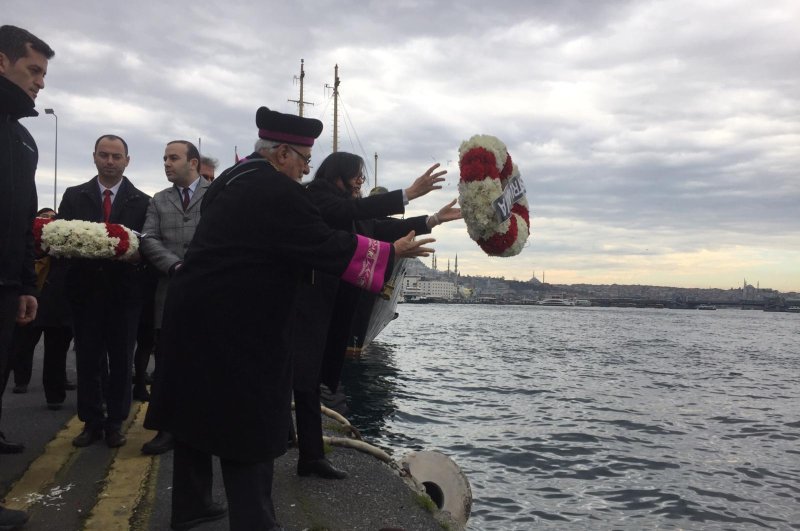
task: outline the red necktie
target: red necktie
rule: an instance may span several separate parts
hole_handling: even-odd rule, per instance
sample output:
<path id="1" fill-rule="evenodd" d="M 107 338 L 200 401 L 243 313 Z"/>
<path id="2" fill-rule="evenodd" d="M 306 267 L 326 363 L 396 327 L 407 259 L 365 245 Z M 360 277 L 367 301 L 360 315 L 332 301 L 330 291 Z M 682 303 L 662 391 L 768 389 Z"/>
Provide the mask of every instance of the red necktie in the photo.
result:
<path id="1" fill-rule="evenodd" d="M 104 197 L 103 202 L 103 209 L 104 220 L 107 224 L 110 219 L 112 204 L 111 200 L 112 190 L 106 189 L 103 193 Z"/>
<path id="2" fill-rule="evenodd" d="M 189 187 L 183 189 L 183 197 L 182 201 L 183 209 L 185 212 L 187 208 L 190 201 L 189 191 Z"/>

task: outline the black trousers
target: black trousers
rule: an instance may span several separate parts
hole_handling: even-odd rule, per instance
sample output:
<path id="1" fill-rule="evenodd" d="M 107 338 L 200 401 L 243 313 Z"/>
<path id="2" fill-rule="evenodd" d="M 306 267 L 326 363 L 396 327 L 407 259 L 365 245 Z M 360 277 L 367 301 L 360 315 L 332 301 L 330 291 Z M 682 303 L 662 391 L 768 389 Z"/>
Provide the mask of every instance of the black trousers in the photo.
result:
<path id="1" fill-rule="evenodd" d="M 145 299 L 143 303 L 137 333 L 136 349 L 134 355 L 134 384 L 143 388 L 146 381 L 146 373 L 151 355 L 154 351 L 157 339 L 157 330 L 155 329 L 153 293 L 148 296 L 145 292 Z"/>
<path id="2" fill-rule="evenodd" d="M 101 289 L 87 295 L 81 303 L 72 305 L 76 353 L 78 384 L 77 395 L 78 417 L 91 429 L 117 430 L 129 414 L 132 397 L 131 383 L 133 356 L 141 305 L 132 301 L 119 301 L 109 298 Z M 106 355 L 108 368 L 107 389 L 104 396 L 103 377 Z M 104 397 L 107 406 L 107 415 L 103 411 Z"/>
<path id="3" fill-rule="evenodd" d="M 279 529 L 272 500 L 273 460 L 257 463 L 242 463 L 225 459 L 220 459 L 221 468 L 228 506 L 229 526 L 230 531 L 270 531 Z M 213 476 L 211 455 L 193 448 L 190 444 L 176 440 L 174 449 L 173 464 L 172 521 L 177 522 L 190 520 L 202 513 L 212 502 L 212 490 Z"/>
<path id="4" fill-rule="evenodd" d="M 15 288 L 0 287 L 0 419 L 2 416 L 2 397 L 5 391 L 9 373 L 9 363 L 11 359 L 11 354 L 13 335 L 19 303 L 19 289 Z"/>
<path id="5" fill-rule="evenodd" d="M 320 391 L 318 385 L 314 391 L 303 391 L 294 389 L 295 413 L 297 425 L 297 433 L 299 456 L 299 461 L 310 461 L 324 458 L 324 450 L 320 408 Z"/>
<path id="6" fill-rule="evenodd" d="M 44 336 L 43 385 L 47 403 L 63 403 L 66 397 L 65 383 L 66 379 L 66 359 L 73 335 L 70 326 L 49 326 L 43 327 L 32 323 L 24 326 L 17 326 L 14 332 L 12 369 L 14 373 L 14 385 L 27 385 L 31 382 L 33 359 L 35 348 L 42 336 Z"/>

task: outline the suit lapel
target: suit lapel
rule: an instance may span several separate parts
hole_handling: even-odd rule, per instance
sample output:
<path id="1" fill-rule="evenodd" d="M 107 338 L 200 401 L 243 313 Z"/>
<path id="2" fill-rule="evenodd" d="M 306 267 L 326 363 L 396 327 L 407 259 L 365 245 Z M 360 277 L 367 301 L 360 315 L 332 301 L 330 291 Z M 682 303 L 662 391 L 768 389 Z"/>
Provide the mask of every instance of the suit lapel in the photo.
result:
<path id="1" fill-rule="evenodd" d="M 193 209 L 196 204 L 200 203 L 204 194 L 210 183 L 200 176 L 200 181 L 197 186 L 187 208 L 187 211 Z"/>
<path id="2" fill-rule="evenodd" d="M 125 203 L 130 195 L 129 184 L 127 178 L 123 176 L 123 179 L 117 192 L 117 196 L 113 202 L 109 221 L 112 223 L 119 223 L 119 219 L 124 208 Z"/>
<path id="3" fill-rule="evenodd" d="M 91 214 L 87 212 L 85 217 L 91 217 L 90 221 L 103 222 L 103 215 L 97 176 L 87 183 L 84 184 L 81 191 L 87 198 L 91 206 Z M 81 216 L 85 215 L 81 212 Z"/>
<path id="4" fill-rule="evenodd" d="M 181 192 L 177 187 L 173 185 L 169 190 L 167 194 L 167 198 L 170 203 L 175 207 L 177 211 L 182 213 L 183 211 L 181 196 Z"/>

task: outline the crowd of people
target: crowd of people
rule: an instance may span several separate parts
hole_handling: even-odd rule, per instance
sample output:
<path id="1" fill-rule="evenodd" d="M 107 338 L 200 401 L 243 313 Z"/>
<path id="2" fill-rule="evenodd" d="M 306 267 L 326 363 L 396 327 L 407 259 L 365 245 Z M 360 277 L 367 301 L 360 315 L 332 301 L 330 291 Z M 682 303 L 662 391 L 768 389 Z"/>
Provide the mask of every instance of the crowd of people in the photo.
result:
<path id="1" fill-rule="evenodd" d="M 163 160 L 168 186 L 150 198 L 124 175 L 130 160 L 128 142 L 114 134 L 102 134 L 95 143 L 93 155 L 97 173 L 88 182 L 66 189 L 57 212 L 38 208 L 34 178 L 38 159 L 35 142 L 18 119 L 37 115 L 33 105 L 54 52 L 45 42 L 23 29 L 8 25 L 0 27 L 0 224 L 0 376 L 0 404 L 12 368 L 18 392 L 29 384 L 34 347 L 44 335 L 43 383 L 48 408 L 61 409 L 70 386 L 65 369 L 70 344 L 74 339 L 77 379 L 77 413 L 84 426 L 72 445 L 83 448 L 101 440 L 111 449 L 127 443 L 122 427 L 134 399 L 150 401 L 144 425 L 156 433 L 141 452 L 154 455 L 174 450 L 171 528 L 185 529 L 227 516 L 232 530 L 280 530 L 272 502 L 273 461 L 294 441 L 290 402 L 295 398 L 299 455 L 297 474 L 333 479 L 348 477 L 323 456 L 319 385 L 338 386 L 350 327 L 361 292 L 379 292 L 399 259 L 429 255 L 433 238 L 415 238 L 462 216 L 454 200 L 432 215 L 397 219 L 388 216 L 404 213 L 407 202 L 440 188 L 444 173 L 435 164 L 404 189 L 361 198 L 365 168 L 363 159 L 350 153 L 333 153 L 322 162 L 308 186 L 300 182 L 310 171 L 313 144 L 323 130 L 321 121 L 260 108 L 256 111 L 257 138 L 253 152 L 215 178 L 217 161 L 202 156 L 191 141 L 177 140 L 166 143 Z M 36 256 L 32 228 L 34 216 L 121 224 L 141 234 L 139 252 L 123 260 Z M 212 500 L 212 456 L 219 457 L 227 502 Z M 26 513 L 0 507 L 0 529 L 16 529 L 28 521 Z M 0 434 L 0 453 L 20 453 L 24 447 Z M 149 391 L 147 368 L 154 351 L 155 369 Z"/>

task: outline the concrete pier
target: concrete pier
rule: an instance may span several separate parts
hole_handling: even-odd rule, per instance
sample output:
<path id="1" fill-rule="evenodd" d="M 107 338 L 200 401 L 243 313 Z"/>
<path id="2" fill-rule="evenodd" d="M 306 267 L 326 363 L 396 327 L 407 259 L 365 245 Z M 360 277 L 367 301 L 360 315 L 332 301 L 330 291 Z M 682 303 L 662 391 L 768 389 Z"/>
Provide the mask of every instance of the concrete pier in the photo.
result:
<path id="1" fill-rule="evenodd" d="M 171 496 L 172 452 L 153 457 L 140 454 L 140 446 L 155 434 L 141 427 L 146 405 L 136 401 L 125 427 L 128 443 L 119 449 L 109 449 L 102 440 L 86 448 L 73 448 L 71 441 L 84 427 L 75 414 L 76 391 L 69 391 L 62 411 L 47 410 L 41 383 L 41 343 L 35 355 L 33 377 L 27 394 L 12 394 L 12 383 L 3 397 L 2 429 L 9 440 L 26 443 L 25 453 L 14 455 L 0 455 L 0 495 L 6 507 L 27 510 L 31 516 L 25 531 L 116 530 L 168 531 Z M 314 477 L 300 477 L 296 475 L 297 450 L 292 448 L 275 463 L 274 497 L 278 519 L 286 530 L 364 530 L 397 529 L 427 531 L 459 528 L 446 514 L 437 511 L 429 498 L 411 485 L 396 469 L 368 454 L 353 449 L 333 446 L 327 457 L 338 467 L 348 471 L 349 477 L 343 480 L 326 480 Z M 214 499 L 224 501 L 225 495 L 218 463 L 215 459 Z M 228 529 L 227 519 L 198 526 L 197 530 L 220 531 Z M 333 420 L 326 419 L 326 434 L 342 437 Z M 74 354 L 71 350 L 68 357 L 68 376 L 75 382 Z"/>

